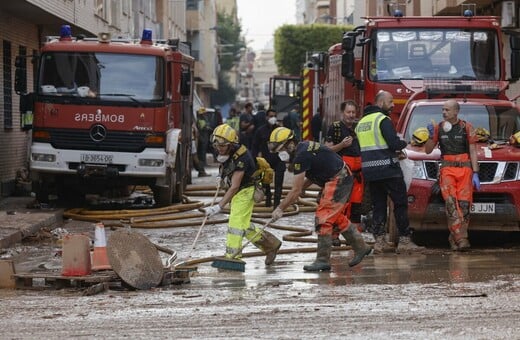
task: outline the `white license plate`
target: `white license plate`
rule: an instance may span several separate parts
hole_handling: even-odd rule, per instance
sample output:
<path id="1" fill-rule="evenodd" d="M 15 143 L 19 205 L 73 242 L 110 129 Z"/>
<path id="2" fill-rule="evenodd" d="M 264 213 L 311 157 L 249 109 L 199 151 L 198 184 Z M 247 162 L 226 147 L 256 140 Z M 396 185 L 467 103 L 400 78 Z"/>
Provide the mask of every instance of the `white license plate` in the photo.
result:
<path id="1" fill-rule="evenodd" d="M 113 159 L 113 155 L 101 154 L 81 154 L 81 161 L 87 163 L 96 163 L 107 164 L 112 163 Z"/>
<path id="2" fill-rule="evenodd" d="M 495 203 L 473 203 L 471 207 L 471 213 L 476 214 L 495 214 Z"/>

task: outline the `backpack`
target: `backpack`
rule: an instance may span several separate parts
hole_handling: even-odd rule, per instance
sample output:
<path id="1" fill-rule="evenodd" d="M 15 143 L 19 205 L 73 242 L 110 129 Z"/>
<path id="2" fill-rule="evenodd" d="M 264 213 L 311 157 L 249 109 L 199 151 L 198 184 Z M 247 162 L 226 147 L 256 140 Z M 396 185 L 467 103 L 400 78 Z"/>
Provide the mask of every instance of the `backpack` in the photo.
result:
<path id="1" fill-rule="evenodd" d="M 257 182 L 261 183 L 262 184 L 270 184 L 273 182 L 274 176 L 274 170 L 271 168 L 269 163 L 262 157 L 256 157 L 256 161 L 257 169 L 253 174 L 253 179 Z"/>
<path id="2" fill-rule="evenodd" d="M 262 157 L 256 157 L 255 161 L 257 169 L 253 174 L 252 178 L 255 183 L 262 184 L 272 184 L 274 177 L 274 170 L 271 168 L 269 163 Z M 245 153 L 248 149 L 242 144 L 237 151 L 232 155 L 233 159 L 236 159 Z"/>

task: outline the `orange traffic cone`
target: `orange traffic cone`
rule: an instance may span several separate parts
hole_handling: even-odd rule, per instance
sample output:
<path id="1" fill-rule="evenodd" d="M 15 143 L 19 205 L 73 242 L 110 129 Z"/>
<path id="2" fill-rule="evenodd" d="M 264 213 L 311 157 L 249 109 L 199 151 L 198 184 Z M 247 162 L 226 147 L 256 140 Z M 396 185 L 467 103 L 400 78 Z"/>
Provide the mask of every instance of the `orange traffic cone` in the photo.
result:
<path id="1" fill-rule="evenodd" d="M 107 246 L 105 231 L 103 223 L 100 222 L 95 224 L 95 233 L 94 250 L 92 256 L 92 270 L 94 271 L 112 269 L 109 263 L 108 259 L 106 246 Z"/>

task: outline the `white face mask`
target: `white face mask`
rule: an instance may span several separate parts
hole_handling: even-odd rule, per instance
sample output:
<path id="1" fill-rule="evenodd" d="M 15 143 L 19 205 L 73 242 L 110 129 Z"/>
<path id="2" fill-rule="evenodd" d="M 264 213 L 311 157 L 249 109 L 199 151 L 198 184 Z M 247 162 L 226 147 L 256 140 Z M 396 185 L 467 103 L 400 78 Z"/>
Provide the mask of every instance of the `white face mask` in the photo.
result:
<path id="1" fill-rule="evenodd" d="M 271 125 L 275 125 L 277 123 L 277 119 L 276 117 L 272 117 L 268 119 L 268 123 Z"/>
<path id="2" fill-rule="evenodd" d="M 223 163 L 229 159 L 229 155 L 218 155 L 216 158 L 218 163 Z"/>
<path id="3" fill-rule="evenodd" d="M 288 162 L 290 160 L 290 156 L 288 152 L 286 151 L 281 151 L 278 153 L 278 157 L 279 157 L 281 161 L 286 162 Z"/>

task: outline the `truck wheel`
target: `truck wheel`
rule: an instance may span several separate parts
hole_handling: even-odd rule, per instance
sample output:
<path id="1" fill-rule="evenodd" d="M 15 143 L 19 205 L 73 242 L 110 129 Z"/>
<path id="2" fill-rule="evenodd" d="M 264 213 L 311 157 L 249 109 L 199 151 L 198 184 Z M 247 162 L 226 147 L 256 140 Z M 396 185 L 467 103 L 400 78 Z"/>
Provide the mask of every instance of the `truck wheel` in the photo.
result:
<path id="1" fill-rule="evenodd" d="M 186 187 L 187 183 L 187 176 L 182 174 L 187 174 L 189 167 L 189 160 L 189 155 L 184 156 L 183 149 L 179 149 L 176 156 L 176 166 L 175 171 L 173 175 L 173 196 L 172 198 L 174 203 L 180 203 L 183 201 L 184 191 Z"/>
<path id="2" fill-rule="evenodd" d="M 175 172 L 171 168 L 167 168 L 166 177 L 166 184 L 162 186 L 154 185 L 153 191 L 156 204 L 159 207 L 163 207 L 171 205 L 173 202 L 173 193 L 175 186 L 176 179 L 175 176 Z"/>

